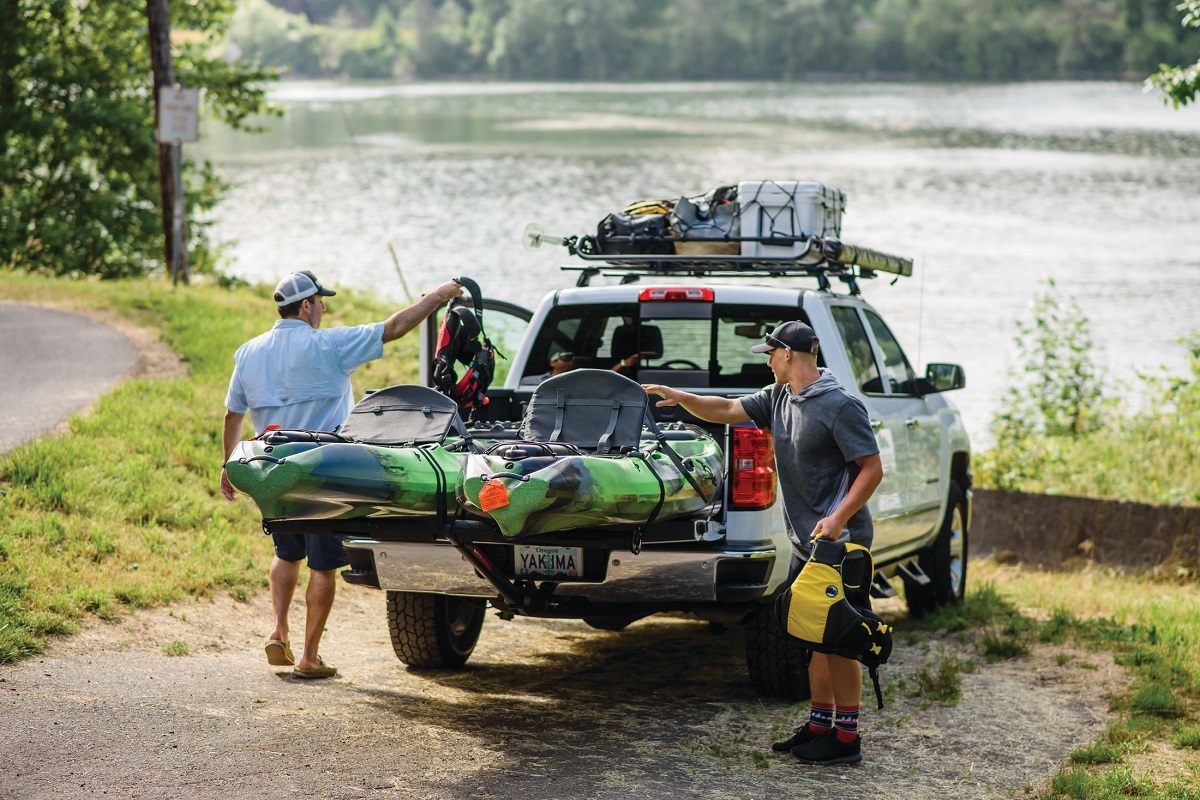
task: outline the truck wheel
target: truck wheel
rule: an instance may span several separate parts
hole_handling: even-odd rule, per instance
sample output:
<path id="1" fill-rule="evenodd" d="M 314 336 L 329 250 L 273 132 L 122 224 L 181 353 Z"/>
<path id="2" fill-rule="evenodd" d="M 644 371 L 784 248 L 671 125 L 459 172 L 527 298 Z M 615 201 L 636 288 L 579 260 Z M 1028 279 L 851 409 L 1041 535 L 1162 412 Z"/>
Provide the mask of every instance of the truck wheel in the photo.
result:
<path id="1" fill-rule="evenodd" d="M 966 504 L 962 491 L 952 483 L 949 494 L 946 514 L 937 538 L 932 545 L 920 554 L 918 562 L 922 570 L 930 579 L 930 583 L 923 587 L 905 579 L 905 591 L 911 616 L 919 617 L 939 607 L 961 604 L 964 600 L 967 572 L 968 538 Z"/>
<path id="2" fill-rule="evenodd" d="M 784 631 L 774 613 L 772 604 L 765 604 L 758 607 L 746 621 L 746 661 L 751 684 L 758 693 L 764 696 L 798 701 L 807 699 L 810 695 L 805 649 Z"/>
<path id="3" fill-rule="evenodd" d="M 484 599 L 389 591 L 387 597 L 388 625 L 394 651 L 400 660 L 411 667 L 444 668 L 460 667 L 468 660 L 477 642 L 485 616 L 486 603 Z"/>

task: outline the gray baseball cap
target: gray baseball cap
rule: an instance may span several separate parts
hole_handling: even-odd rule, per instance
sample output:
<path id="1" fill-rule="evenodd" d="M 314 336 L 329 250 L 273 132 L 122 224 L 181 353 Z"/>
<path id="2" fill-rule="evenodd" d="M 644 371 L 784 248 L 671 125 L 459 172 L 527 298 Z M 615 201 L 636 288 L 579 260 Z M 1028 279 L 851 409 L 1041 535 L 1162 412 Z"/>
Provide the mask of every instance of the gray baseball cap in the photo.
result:
<path id="1" fill-rule="evenodd" d="M 281 280 L 275 289 L 274 298 L 278 307 L 283 307 L 315 295 L 326 296 L 334 296 L 337 292 L 325 288 L 311 271 L 306 270 L 292 273 Z"/>

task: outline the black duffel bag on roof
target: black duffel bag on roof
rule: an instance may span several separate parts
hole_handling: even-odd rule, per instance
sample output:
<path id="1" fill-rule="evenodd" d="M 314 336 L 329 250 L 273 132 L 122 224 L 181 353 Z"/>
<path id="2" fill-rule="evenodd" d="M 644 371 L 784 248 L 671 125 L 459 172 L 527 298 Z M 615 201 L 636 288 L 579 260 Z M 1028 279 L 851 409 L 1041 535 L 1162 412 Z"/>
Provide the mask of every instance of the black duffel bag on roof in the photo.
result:
<path id="1" fill-rule="evenodd" d="M 597 230 L 596 244 L 601 254 L 670 254 L 674 253 L 668 214 L 633 214 L 622 211 L 610 214 L 601 221 Z"/>

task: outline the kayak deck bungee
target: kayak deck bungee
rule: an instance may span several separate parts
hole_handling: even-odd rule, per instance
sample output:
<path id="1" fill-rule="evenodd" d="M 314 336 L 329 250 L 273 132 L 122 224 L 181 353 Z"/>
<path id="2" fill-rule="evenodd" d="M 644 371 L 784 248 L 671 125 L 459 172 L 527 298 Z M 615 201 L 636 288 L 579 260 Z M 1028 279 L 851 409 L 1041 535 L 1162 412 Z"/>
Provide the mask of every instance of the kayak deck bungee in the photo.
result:
<path id="1" fill-rule="evenodd" d="M 638 384 L 611 371 L 579 370 L 549 379 L 535 391 L 520 427 L 468 431 L 452 400 L 424 386 L 396 386 L 372 394 L 359 403 L 337 434 L 275 430 L 238 445 L 225 467 L 231 483 L 257 502 L 265 521 L 330 522 L 329 534 L 336 532 L 335 521 L 365 519 L 380 521 L 430 517 L 447 526 L 467 515 L 494 524 L 505 539 L 581 528 L 635 526 L 701 513 L 718 496 L 724 458 L 716 439 L 696 426 L 678 425 L 665 435 L 646 413 L 647 396 Z"/>

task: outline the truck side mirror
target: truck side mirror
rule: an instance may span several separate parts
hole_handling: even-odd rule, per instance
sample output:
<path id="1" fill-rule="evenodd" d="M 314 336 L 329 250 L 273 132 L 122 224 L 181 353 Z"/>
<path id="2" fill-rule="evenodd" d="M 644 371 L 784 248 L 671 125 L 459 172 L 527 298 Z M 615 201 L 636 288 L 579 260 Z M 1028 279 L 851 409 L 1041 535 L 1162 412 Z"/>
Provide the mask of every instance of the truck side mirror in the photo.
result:
<path id="1" fill-rule="evenodd" d="M 964 370 L 960 365 L 945 363 L 931 363 L 927 365 L 925 378 L 923 382 L 927 394 L 937 393 L 965 388 L 966 383 Z"/>

